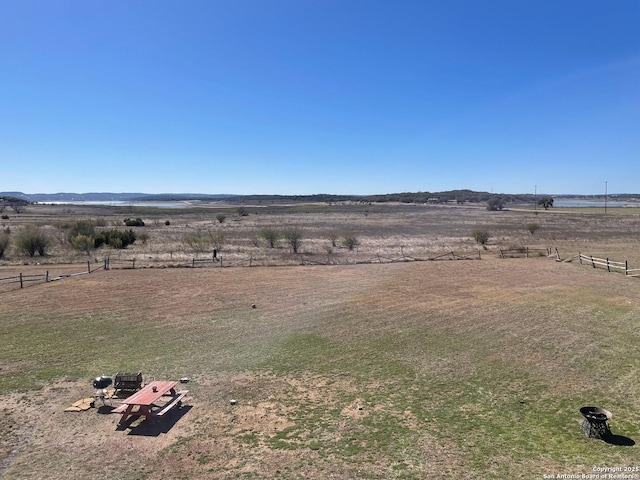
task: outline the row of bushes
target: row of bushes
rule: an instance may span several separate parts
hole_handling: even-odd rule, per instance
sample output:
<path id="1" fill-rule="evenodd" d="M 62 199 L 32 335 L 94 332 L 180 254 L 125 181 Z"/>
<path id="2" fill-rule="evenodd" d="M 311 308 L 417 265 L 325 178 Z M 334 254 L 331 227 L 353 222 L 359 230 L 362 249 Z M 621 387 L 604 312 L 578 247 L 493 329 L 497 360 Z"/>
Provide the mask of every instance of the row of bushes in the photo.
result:
<path id="1" fill-rule="evenodd" d="M 69 244 L 74 248 L 88 254 L 93 250 L 105 245 L 118 249 L 123 249 L 135 242 L 137 237 L 132 229 L 125 231 L 114 229 L 97 232 L 95 221 L 88 220 L 58 225 L 66 231 Z M 32 224 L 23 229 L 15 239 L 16 248 L 21 253 L 32 257 L 36 255 L 44 256 L 51 243 L 51 239 L 40 229 Z M 11 244 L 10 230 L 6 229 L 0 236 L 0 258 L 2 258 Z"/>
<path id="2" fill-rule="evenodd" d="M 273 227 L 265 227 L 258 232 L 258 238 L 266 241 L 269 248 L 274 248 L 280 240 L 284 239 L 292 248 L 296 253 L 303 236 L 302 230 L 296 227 L 289 227 L 281 230 Z M 350 250 L 356 248 L 360 243 L 359 239 L 353 233 L 346 233 L 341 238 L 341 244 Z M 336 247 L 339 236 L 336 232 L 330 232 L 327 237 L 331 242 L 331 247 Z"/>
<path id="3" fill-rule="evenodd" d="M 46 255 L 46 251 L 50 244 L 50 239 L 42 232 L 34 226 L 28 226 L 19 234 L 16 240 L 16 246 L 19 251 L 26 255 L 33 256 L 37 253 L 42 256 Z M 4 256 L 11 243 L 10 236 L 10 231 L 6 230 L 0 236 L 0 258 Z"/>

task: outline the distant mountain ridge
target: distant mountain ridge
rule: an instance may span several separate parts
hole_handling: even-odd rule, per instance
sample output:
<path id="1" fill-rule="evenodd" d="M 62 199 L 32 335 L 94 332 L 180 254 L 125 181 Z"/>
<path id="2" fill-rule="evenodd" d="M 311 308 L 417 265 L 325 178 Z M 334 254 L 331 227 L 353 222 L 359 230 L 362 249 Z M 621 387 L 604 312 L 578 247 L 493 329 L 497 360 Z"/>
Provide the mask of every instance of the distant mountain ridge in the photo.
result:
<path id="1" fill-rule="evenodd" d="M 48 194 L 42 193 L 30 194 L 26 194 L 22 192 L 0 192 L 0 197 L 11 197 L 16 198 L 30 202 L 49 203 L 58 202 L 79 202 L 84 201 L 88 202 L 119 201 L 125 202 L 130 201 L 167 201 L 190 200 L 219 200 L 233 197 L 233 195 L 218 194 L 214 195 L 204 194 L 193 194 L 189 193 L 179 194 L 149 194 L 132 192 L 128 193 L 99 192 L 83 193 L 58 193 Z"/>
<path id="2" fill-rule="evenodd" d="M 604 195 L 581 195 L 571 194 L 553 195 L 540 193 L 536 195 L 530 194 L 512 194 L 481 192 L 464 189 L 439 192 L 410 192 L 368 195 L 348 195 L 326 194 L 294 195 L 265 195 L 261 194 L 249 195 L 181 193 L 146 194 L 133 192 L 127 193 L 102 192 L 80 193 L 26 194 L 22 192 L 0 192 L 0 199 L 7 199 L 11 198 L 33 203 L 98 202 L 146 202 L 209 201 L 221 201 L 230 200 L 241 203 L 268 203 L 295 202 L 301 203 L 308 202 L 342 202 L 346 201 L 361 202 L 441 203 L 457 202 L 462 203 L 483 203 L 493 199 L 498 198 L 506 203 L 530 203 L 538 201 L 546 197 L 591 200 L 603 199 Z M 612 200 L 640 200 L 640 194 L 611 194 L 607 197 Z"/>

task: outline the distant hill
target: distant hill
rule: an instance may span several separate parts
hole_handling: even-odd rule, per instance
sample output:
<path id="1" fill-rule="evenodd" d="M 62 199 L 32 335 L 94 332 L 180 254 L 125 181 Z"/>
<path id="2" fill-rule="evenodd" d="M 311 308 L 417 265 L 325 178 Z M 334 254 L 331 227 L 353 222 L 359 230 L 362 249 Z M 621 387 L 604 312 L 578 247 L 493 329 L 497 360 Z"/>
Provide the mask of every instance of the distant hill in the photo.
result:
<path id="1" fill-rule="evenodd" d="M 28 202 L 51 203 L 78 202 L 134 202 L 159 202 L 163 201 L 170 202 L 191 200 L 208 201 L 232 201 L 236 203 L 301 203 L 318 202 L 329 203 L 350 201 L 367 203 L 380 202 L 425 203 L 485 203 L 492 199 L 498 198 L 506 204 L 517 204 L 532 203 L 544 197 L 565 198 L 602 199 L 604 195 L 573 195 L 569 194 L 553 195 L 540 193 L 536 195 L 530 194 L 512 194 L 481 192 L 463 189 L 439 192 L 410 192 L 368 195 L 346 195 L 324 194 L 302 195 L 242 195 L 220 194 L 178 193 L 150 194 L 140 193 L 115 193 L 111 192 L 35 194 L 27 194 L 20 192 L 0 192 L 0 198 L 7 198 L 18 199 Z M 639 199 L 640 195 L 636 194 L 611 194 L 608 198 L 620 200 Z"/>
<path id="2" fill-rule="evenodd" d="M 231 201 L 239 203 L 302 203 L 317 202 L 330 203 L 350 201 L 367 203 L 376 202 L 427 203 L 447 203 L 451 202 L 466 203 L 483 203 L 492 198 L 499 197 L 504 203 L 521 203 L 534 201 L 534 195 L 495 194 L 486 192 L 477 192 L 469 190 L 455 190 L 443 192 L 410 192 L 374 195 L 346 195 L 324 194 L 300 195 L 237 195 L 223 194 L 171 193 L 158 194 L 101 192 L 83 193 L 26 194 L 22 192 L 0 192 L 0 197 L 4 196 L 29 202 L 48 203 L 81 202 L 142 202 L 147 201 L 151 202 L 196 200 L 203 201 Z"/>

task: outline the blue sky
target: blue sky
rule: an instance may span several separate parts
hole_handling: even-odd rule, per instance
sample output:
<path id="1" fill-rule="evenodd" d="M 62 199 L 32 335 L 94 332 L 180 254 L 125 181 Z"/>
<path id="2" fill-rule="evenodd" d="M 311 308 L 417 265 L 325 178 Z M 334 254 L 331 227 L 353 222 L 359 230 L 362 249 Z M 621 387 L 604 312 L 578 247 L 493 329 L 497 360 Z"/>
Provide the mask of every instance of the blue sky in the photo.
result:
<path id="1" fill-rule="evenodd" d="M 109 191 L 159 193 L 365 194 L 462 189 L 511 193 L 603 193 L 607 181 L 609 193 L 640 193 L 640 1 L 387 0 L 140 0 L 130 1 L 0 0 L 0 190 L 36 193 Z"/>

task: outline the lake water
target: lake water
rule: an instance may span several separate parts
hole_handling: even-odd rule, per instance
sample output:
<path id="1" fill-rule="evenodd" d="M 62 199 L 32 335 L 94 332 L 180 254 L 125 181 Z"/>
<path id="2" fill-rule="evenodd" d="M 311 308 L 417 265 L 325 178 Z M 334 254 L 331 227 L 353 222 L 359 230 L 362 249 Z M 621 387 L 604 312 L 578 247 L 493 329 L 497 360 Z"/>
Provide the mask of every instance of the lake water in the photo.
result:
<path id="1" fill-rule="evenodd" d="M 554 201 L 554 207 L 596 207 L 605 208 L 605 201 L 599 201 L 571 199 L 559 199 Z M 607 208 L 630 207 L 640 207 L 640 202 L 624 202 L 608 200 L 606 203 Z"/>
<path id="2" fill-rule="evenodd" d="M 148 201 L 150 202 L 140 201 L 138 202 L 134 201 L 66 201 L 62 202 L 38 202 L 44 204 L 67 205 L 82 205 L 95 206 L 138 207 L 151 207 L 177 209 L 189 207 L 197 205 L 198 202 L 191 203 L 186 201 L 170 202 L 156 202 Z"/>

